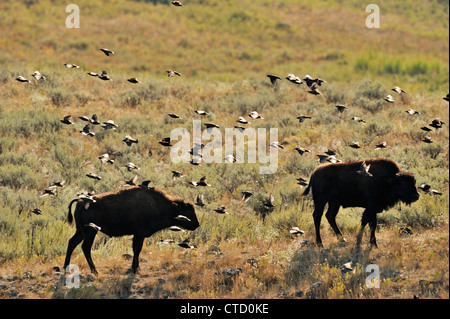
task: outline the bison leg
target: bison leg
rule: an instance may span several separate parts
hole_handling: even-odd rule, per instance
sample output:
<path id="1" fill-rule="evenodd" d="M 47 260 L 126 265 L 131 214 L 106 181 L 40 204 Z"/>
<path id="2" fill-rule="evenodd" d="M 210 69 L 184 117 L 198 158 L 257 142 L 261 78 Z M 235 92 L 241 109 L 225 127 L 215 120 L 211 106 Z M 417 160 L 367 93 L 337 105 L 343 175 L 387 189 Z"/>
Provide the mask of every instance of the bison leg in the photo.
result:
<path id="1" fill-rule="evenodd" d="M 377 226 L 377 218 L 376 214 L 373 214 L 373 216 L 370 216 L 369 224 L 371 233 L 370 234 L 370 243 L 372 247 L 378 248 L 375 235 L 376 230 Z"/>
<path id="2" fill-rule="evenodd" d="M 346 242 L 346 241 L 336 223 L 336 216 L 339 210 L 340 206 L 339 204 L 333 202 L 329 202 L 328 207 L 328 209 L 325 215 L 329 223 L 336 235 L 339 239 L 342 242 Z"/>
<path id="3" fill-rule="evenodd" d="M 81 230 L 77 229 L 75 234 L 71 237 L 69 241 L 64 264 L 64 268 L 65 270 L 70 263 L 71 256 L 73 252 L 74 249 L 82 242 L 84 238 L 84 234 Z"/>
<path id="4" fill-rule="evenodd" d="M 133 253 L 132 270 L 135 275 L 139 266 L 139 255 L 142 249 L 143 243 L 145 237 L 134 235 L 133 239 L 133 243 L 132 245 L 133 249 Z"/>
<path id="5" fill-rule="evenodd" d="M 372 210 L 366 209 L 363 214 L 362 216 L 361 225 L 360 231 L 358 233 L 356 246 L 360 246 L 362 239 L 363 233 L 365 226 L 369 223 L 370 228 L 371 232 L 370 237 L 370 244 L 375 247 L 377 247 L 376 238 L 375 239 L 375 234 L 377 223 L 377 214 L 376 212 Z"/>
<path id="6" fill-rule="evenodd" d="M 316 243 L 318 247 L 323 247 L 323 246 L 320 234 L 320 227 L 321 219 L 323 214 L 324 206 L 325 208 L 325 203 L 321 204 L 323 203 L 317 204 L 315 202 L 315 208 L 313 214 L 314 223 L 315 227 L 316 237 Z"/>
<path id="7" fill-rule="evenodd" d="M 92 273 L 98 276 L 98 272 L 97 272 L 94 264 L 91 257 L 91 250 L 95 236 L 96 236 L 97 230 L 89 226 L 85 226 L 87 227 L 84 227 L 84 240 L 82 244 L 82 249 L 89 266 Z"/>

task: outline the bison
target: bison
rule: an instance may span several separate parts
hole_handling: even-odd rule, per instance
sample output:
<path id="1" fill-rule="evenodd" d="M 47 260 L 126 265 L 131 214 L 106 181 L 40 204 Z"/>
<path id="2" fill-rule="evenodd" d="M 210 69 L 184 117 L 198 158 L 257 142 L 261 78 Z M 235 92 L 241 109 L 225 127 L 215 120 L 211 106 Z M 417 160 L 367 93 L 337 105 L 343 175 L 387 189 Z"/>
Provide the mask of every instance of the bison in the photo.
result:
<path id="1" fill-rule="evenodd" d="M 82 242 L 82 249 L 92 273 L 98 274 L 92 260 L 90 251 L 96 234 L 99 230 L 109 236 L 116 236 L 133 235 L 132 247 L 133 251 L 132 270 L 135 274 L 139 266 L 139 255 L 142 248 L 144 239 L 159 231 L 172 226 L 178 226 L 190 230 L 194 230 L 199 226 L 194 207 L 191 203 L 186 203 L 180 199 L 175 199 L 160 190 L 135 186 L 121 190 L 100 194 L 90 199 L 82 198 L 75 199 L 70 202 L 67 220 L 72 225 L 73 219 L 71 208 L 72 204 L 76 202 L 74 216 L 76 224 L 76 232 L 69 241 L 64 266 L 65 270 L 69 264 L 71 255 L 76 246 Z"/>
<path id="2" fill-rule="evenodd" d="M 313 214 L 316 236 L 316 243 L 319 247 L 323 247 L 320 235 L 320 224 L 325 206 L 328 202 L 328 209 L 325 216 L 338 238 L 345 242 L 343 236 L 336 223 L 336 216 L 340 207 L 365 207 L 362 217 L 360 230 L 357 236 L 357 247 L 361 242 L 364 227 L 369 223 L 370 229 L 370 245 L 377 247 L 375 233 L 377 222 L 377 214 L 390 208 L 400 201 L 409 204 L 419 199 L 419 194 L 415 186 L 415 178 L 413 174 L 402 171 L 393 160 L 381 158 L 372 158 L 363 160 L 356 160 L 332 164 L 325 164 L 316 168 L 312 174 L 308 185 L 302 195 L 307 195 L 311 189 L 314 203 L 314 210 Z"/>

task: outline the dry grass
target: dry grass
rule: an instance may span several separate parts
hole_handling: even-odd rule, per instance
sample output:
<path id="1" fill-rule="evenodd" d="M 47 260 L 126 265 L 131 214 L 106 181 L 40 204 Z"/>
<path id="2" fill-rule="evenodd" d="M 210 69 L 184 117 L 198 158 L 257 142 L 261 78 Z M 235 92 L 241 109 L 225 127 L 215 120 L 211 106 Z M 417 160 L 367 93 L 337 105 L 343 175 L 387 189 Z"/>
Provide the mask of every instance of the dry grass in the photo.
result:
<path id="1" fill-rule="evenodd" d="M 79 0 L 83 28 L 69 31 L 64 27 L 65 12 L 48 0 L 26 2 L 4 1 L 0 4 L 1 53 L 0 89 L 0 297 L 5 298 L 403 298 L 448 298 L 449 126 L 431 133 L 434 143 L 425 145 L 420 127 L 437 117 L 449 124 L 448 103 L 441 99 L 448 93 L 448 4 L 431 0 L 418 3 L 389 1 L 381 30 L 368 30 L 362 26 L 367 13 L 352 2 L 323 4 L 306 1 L 193 1 L 181 9 L 137 1 L 111 1 L 108 7 Z M 131 253 L 131 238 L 109 238 L 99 233 L 93 248 L 93 258 L 101 275 L 92 277 L 79 247 L 71 260 L 81 268 L 81 288 L 64 288 L 64 277 L 52 267 L 62 267 L 67 242 L 75 230 L 66 223 L 67 205 L 81 190 L 109 191 L 119 188 L 134 175 L 122 167 L 130 161 L 141 167 L 139 181 L 149 179 L 172 195 L 191 201 L 202 191 L 208 206 L 196 210 L 202 225 L 196 232 L 179 234 L 164 231 L 145 241 L 140 272 L 135 276 L 127 272 L 131 262 L 121 256 Z M 342 209 L 337 220 L 350 244 L 339 245 L 324 219 L 322 228 L 325 250 L 315 248 L 311 198 L 301 198 L 302 188 L 295 181 L 299 176 L 307 178 L 318 164 L 316 156 L 329 148 L 338 148 L 342 160 L 380 156 L 394 159 L 403 169 L 414 173 L 418 183 L 427 182 L 444 194 L 432 197 L 422 193 L 419 201 L 410 206 L 399 205 L 380 215 L 379 249 L 369 251 L 365 245 L 358 255 L 354 250 L 354 239 L 360 223 L 361 209 Z M 254 128 L 278 128 L 278 139 L 287 143 L 280 153 L 277 173 L 265 176 L 258 173 L 259 164 L 213 164 L 198 166 L 171 163 L 168 150 L 159 146 L 158 141 L 180 126 L 191 132 L 196 108 L 212 113 L 202 121 L 216 122 L 223 128 L 236 126 L 236 118 L 257 110 L 265 119 L 251 122 Z M 322 86 L 323 96 L 314 96 L 284 80 L 274 89 L 265 77 L 268 73 L 318 76 L 328 81 Z M 97 130 L 94 139 L 79 134 L 85 123 L 80 121 L 68 128 L 58 121 L 69 113 L 75 118 L 96 113 L 102 122 L 111 119 L 119 125 L 118 131 Z M 367 289 L 365 267 L 373 262 L 379 266 L 382 280 L 380 289 Z M 14 79 L 20 74 L 28 76 L 37 69 L 49 78 L 46 82 L 19 83 Z M 381 101 L 397 84 L 409 92 L 390 106 Z M 159 246 L 159 239 L 171 238 L 178 243 L 189 236 L 196 249 L 187 251 L 177 245 Z M 56 197 L 39 197 L 45 188 L 61 178 L 67 181 Z M 261 221 L 262 201 L 270 193 L 274 194 L 276 209 Z M 106 152 L 120 152 L 115 165 L 101 165 L 97 157 Z M 106 69 L 114 80 L 107 83 L 88 76 L 85 72 Z M 206 175 L 212 186 L 202 190 L 187 186 L 187 182 Z M 129 148 L 121 141 L 127 133 L 139 139 L 139 144 Z M 245 204 L 241 201 L 242 190 L 253 190 L 256 195 Z M 287 231 L 297 225 L 307 233 L 296 239 Z M 414 231 L 411 237 L 399 237 L 398 228 L 408 226 Z M 118 53 L 109 60 L 97 47 L 109 47 Z M 165 69 L 175 69 L 183 73 L 181 78 L 166 78 Z M 231 214 L 219 217 L 212 210 L 224 204 Z M 94 182 L 85 176 L 90 170 L 102 175 L 102 181 Z M 186 177 L 172 182 L 170 170 L 181 170 Z M 351 261 L 355 271 L 342 275 L 341 266 Z M 81 70 L 65 70 L 63 63 L 80 63 Z M 339 116 L 334 105 L 344 103 L 350 108 Z M 313 118 L 299 124 L 295 116 L 308 113 Z M 347 147 L 355 138 L 364 146 L 357 150 Z M 313 152 L 301 156 L 294 150 L 299 145 Z M 374 150 L 375 143 L 387 141 L 387 150 Z M 133 75 L 143 82 L 133 86 L 125 80 Z M 368 122 L 364 126 L 349 119 L 359 115 Z M 422 112 L 416 117 L 404 113 L 410 107 Z M 36 206 L 44 211 L 40 216 L 27 214 Z M 220 254 L 207 253 L 212 244 L 220 247 Z M 183 120 L 169 119 L 167 113 L 178 113 Z M 240 268 L 237 274 L 221 272 Z"/>

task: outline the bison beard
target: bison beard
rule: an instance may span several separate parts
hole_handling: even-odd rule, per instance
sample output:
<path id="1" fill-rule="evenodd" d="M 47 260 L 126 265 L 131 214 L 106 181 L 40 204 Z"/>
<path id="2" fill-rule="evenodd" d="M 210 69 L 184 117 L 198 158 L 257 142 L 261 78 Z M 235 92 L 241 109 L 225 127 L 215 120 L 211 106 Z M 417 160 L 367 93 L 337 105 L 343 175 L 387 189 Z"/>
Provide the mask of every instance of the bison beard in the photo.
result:
<path id="1" fill-rule="evenodd" d="M 64 266 L 65 270 L 69 264 L 73 250 L 82 242 L 82 249 L 92 273 L 97 274 L 90 252 L 96 234 L 98 229 L 109 236 L 116 236 L 133 235 L 133 253 L 132 270 L 135 274 L 139 266 L 139 257 L 143 244 L 144 239 L 161 230 L 173 226 L 178 226 L 190 230 L 195 230 L 199 225 L 195 212 L 194 206 L 179 199 L 174 199 L 162 191 L 154 189 L 145 189 L 138 186 L 134 186 L 120 191 L 100 194 L 94 197 L 95 201 L 88 201 L 84 199 L 76 199 L 71 201 L 69 205 L 68 222 L 72 223 L 73 219 L 71 211 L 72 203 L 77 202 L 74 214 L 76 225 L 76 232 L 69 241 Z M 180 215 L 186 216 L 187 219 L 176 219 Z"/>
<path id="2" fill-rule="evenodd" d="M 316 242 L 319 247 L 323 247 L 320 235 L 320 224 L 325 206 L 328 202 L 328 209 L 325 216 L 336 235 L 342 241 L 346 241 L 336 223 L 336 216 L 340 207 L 365 207 L 362 217 L 360 230 L 357 236 L 357 247 L 361 242 L 364 228 L 368 223 L 371 231 L 370 236 L 371 245 L 377 247 L 375 232 L 377 224 L 377 214 L 388 209 L 401 201 L 409 204 L 419 199 L 419 195 L 415 186 L 415 179 L 413 174 L 401 171 L 397 164 L 392 160 L 380 158 L 369 159 L 322 165 L 316 168 L 311 176 L 309 184 L 302 195 L 307 195 L 311 189 L 314 205 L 313 215 L 316 234 Z M 369 172 L 371 176 L 358 173 L 364 161 L 370 167 Z"/>

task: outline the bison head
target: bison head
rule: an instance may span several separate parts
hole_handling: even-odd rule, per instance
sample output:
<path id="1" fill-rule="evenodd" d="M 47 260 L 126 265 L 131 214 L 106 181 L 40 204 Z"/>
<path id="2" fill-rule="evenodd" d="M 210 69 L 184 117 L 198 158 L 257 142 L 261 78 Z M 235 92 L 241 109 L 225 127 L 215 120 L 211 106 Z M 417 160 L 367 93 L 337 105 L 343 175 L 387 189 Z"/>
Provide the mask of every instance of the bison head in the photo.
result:
<path id="1" fill-rule="evenodd" d="M 407 204 L 411 204 L 419 199 L 419 193 L 418 193 L 415 185 L 416 183 L 414 175 L 410 173 L 405 172 L 401 172 L 396 174 L 396 176 L 389 181 L 394 197 L 403 202 Z"/>
<path id="2" fill-rule="evenodd" d="M 186 203 L 182 201 L 178 201 L 173 203 L 176 208 L 176 212 L 174 220 L 174 225 L 184 228 L 188 230 L 194 230 L 200 226 L 199 222 L 197 218 L 193 204 L 189 203 Z"/>

